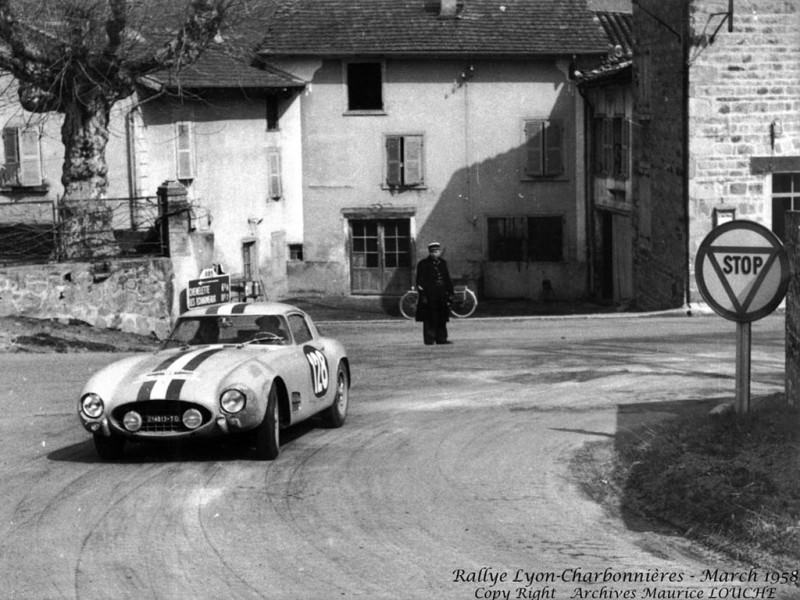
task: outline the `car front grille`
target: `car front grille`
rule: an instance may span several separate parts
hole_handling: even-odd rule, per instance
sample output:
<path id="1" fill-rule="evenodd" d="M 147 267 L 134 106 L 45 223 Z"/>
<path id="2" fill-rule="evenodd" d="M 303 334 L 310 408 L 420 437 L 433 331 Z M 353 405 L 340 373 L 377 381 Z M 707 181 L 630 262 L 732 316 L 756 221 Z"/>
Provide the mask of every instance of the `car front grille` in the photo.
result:
<path id="1" fill-rule="evenodd" d="M 142 419 L 142 426 L 136 433 L 177 433 L 191 431 L 182 423 L 182 417 L 186 410 L 193 408 L 201 412 L 203 420 L 201 427 L 209 422 L 212 414 L 204 407 L 190 402 L 165 400 L 148 400 L 139 402 L 132 402 L 116 407 L 112 412 L 112 418 L 124 430 L 123 420 L 126 413 L 132 410 L 138 413 Z"/>

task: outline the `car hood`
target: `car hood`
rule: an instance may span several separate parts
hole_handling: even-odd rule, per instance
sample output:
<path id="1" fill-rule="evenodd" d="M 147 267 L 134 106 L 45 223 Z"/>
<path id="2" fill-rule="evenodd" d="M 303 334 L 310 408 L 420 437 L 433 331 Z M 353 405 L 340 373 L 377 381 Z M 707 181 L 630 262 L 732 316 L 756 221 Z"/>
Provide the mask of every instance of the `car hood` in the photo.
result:
<path id="1" fill-rule="evenodd" d="M 241 367 L 260 358 L 267 360 L 287 351 L 287 347 L 212 345 L 205 345 L 163 350 L 152 354 L 128 358 L 112 364 L 96 374 L 85 387 L 84 393 L 93 392 L 117 405 L 126 402 L 161 399 L 178 400 L 188 397 L 215 396 L 218 387 Z M 267 368 L 259 359 L 258 369 L 262 371 Z"/>

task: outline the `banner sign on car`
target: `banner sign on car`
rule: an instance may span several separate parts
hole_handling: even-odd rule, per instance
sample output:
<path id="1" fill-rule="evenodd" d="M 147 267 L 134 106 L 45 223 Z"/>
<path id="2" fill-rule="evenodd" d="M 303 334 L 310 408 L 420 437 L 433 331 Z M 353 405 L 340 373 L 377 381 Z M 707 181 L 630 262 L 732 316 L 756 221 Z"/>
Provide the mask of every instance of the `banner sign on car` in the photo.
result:
<path id="1" fill-rule="evenodd" d="M 226 274 L 222 274 L 193 280 L 189 280 L 186 294 L 187 308 L 190 309 L 207 305 L 223 303 L 230 301 L 230 275 Z"/>
<path id="2" fill-rule="evenodd" d="M 700 246 L 695 260 L 695 276 L 699 290 L 710 307 L 720 316 L 737 322 L 736 375 L 736 412 L 749 412 L 751 322 L 769 314 L 780 304 L 786 293 L 789 282 L 789 261 L 782 244 L 775 234 L 765 227 L 755 222 L 743 220 L 733 220 L 716 227 L 705 237 Z"/>

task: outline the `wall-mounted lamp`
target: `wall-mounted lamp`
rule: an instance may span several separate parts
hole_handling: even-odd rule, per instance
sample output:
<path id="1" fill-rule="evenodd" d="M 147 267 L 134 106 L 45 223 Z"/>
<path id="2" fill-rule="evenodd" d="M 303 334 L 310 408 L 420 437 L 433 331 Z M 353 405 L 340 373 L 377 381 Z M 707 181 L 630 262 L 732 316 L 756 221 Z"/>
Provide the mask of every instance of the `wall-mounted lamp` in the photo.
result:
<path id="1" fill-rule="evenodd" d="M 770 128 L 770 139 L 771 147 L 774 151 L 775 145 L 775 140 L 783 136 L 783 129 L 782 122 L 778 119 L 771 121 L 769 128 Z"/>

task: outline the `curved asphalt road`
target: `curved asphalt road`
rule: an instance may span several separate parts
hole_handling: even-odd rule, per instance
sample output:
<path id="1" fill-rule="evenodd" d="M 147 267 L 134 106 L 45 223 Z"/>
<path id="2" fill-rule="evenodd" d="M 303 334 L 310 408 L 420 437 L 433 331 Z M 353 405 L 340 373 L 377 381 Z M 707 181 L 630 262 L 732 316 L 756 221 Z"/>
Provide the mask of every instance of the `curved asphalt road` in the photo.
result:
<path id="1" fill-rule="evenodd" d="M 417 323 L 324 323 L 324 330 L 349 345 L 354 367 L 349 421 L 339 431 L 301 425 L 290 432 L 277 462 L 253 462 L 240 447 L 222 445 L 166 449 L 130 446 L 125 462 L 100 463 L 74 412 L 77 394 L 89 373 L 119 356 L 104 354 L 3 355 L 0 392 L 2 455 L 0 459 L 0 579 L 4 597 L 18 599 L 315 599 L 623 598 L 647 598 L 646 587 L 663 594 L 652 598 L 729 597 L 756 586 L 701 583 L 703 570 L 744 568 L 724 557 L 704 551 L 683 540 L 608 514 L 583 494 L 568 465 L 585 443 L 610 440 L 633 421 L 667 417 L 679 403 L 711 398 L 729 400 L 733 393 L 735 327 L 716 317 L 608 318 L 473 320 L 451 322 L 452 347 L 423 347 Z M 775 315 L 753 325 L 753 397 L 783 390 L 783 318 Z M 604 574 L 655 578 L 671 574 L 683 580 L 669 584 L 581 583 Z M 774 591 L 779 600 L 800 597 L 787 587 Z M 540 583 L 513 582 L 517 575 L 541 578 Z"/>

